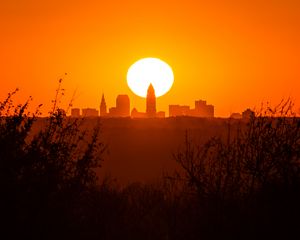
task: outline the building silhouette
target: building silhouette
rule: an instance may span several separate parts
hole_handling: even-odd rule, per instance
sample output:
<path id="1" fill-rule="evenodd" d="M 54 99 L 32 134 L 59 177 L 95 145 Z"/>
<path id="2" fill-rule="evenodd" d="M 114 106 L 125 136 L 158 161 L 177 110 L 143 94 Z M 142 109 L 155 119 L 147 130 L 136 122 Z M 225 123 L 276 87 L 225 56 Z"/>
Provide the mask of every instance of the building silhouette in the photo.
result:
<path id="1" fill-rule="evenodd" d="M 78 118 L 81 116 L 80 113 L 80 109 L 78 108 L 75 108 L 71 109 L 71 117 Z"/>
<path id="2" fill-rule="evenodd" d="M 161 111 L 157 112 L 156 109 L 156 100 L 155 91 L 152 85 L 153 84 L 150 84 L 147 91 L 146 104 L 146 112 L 139 112 L 135 107 L 131 112 L 131 117 L 134 118 L 165 118 L 165 112 Z"/>
<path id="3" fill-rule="evenodd" d="M 116 101 L 116 110 L 119 117 L 129 117 L 130 115 L 130 100 L 128 96 L 129 95 L 118 95 Z"/>
<path id="4" fill-rule="evenodd" d="M 192 116 L 197 117 L 205 117 L 210 118 L 214 117 L 214 106 L 212 105 L 207 105 L 207 102 L 202 100 L 199 100 L 195 101 L 195 109 L 192 110 Z"/>
<path id="5" fill-rule="evenodd" d="M 146 106 L 146 113 L 149 118 L 153 118 L 156 117 L 156 100 L 155 91 L 152 85 L 153 84 L 150 84 L 147 91 Z"/>
<path id="6" fill-rule="evenodd" d="M 118 95 L 116 99 L 116 106 L 114 107 L 109 108 L 109 113 L 105 116 L 110 117 L 130 117 L 130 100 L 128 96 L 129 95 L 121 94 L 123 95 Z"/>
<path id="7" fill-rule="evenodd" d="M 84 108 L 86 109 L 82 109 L 82 116 L 85 117 L 98 117 L 99 115 L 99 111 L 95 109 L 91 108 Z"/>
<path id="8" fill-rule="evenodd" d="M 106 102 L 104 96 L 104 94 L 102 94 L 102 97 L 100 107 L 100 116 L 103 117 L 107 115 L 107 107 Z"/>

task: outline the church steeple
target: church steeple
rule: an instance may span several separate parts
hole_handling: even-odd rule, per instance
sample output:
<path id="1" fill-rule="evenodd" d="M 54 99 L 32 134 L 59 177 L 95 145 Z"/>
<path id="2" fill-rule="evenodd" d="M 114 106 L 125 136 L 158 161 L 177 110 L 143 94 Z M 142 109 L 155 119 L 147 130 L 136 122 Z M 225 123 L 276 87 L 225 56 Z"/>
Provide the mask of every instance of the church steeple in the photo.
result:
<path id="1" fill-rule="evenodd" d="M 104 94 L 102 94 L 102 97 L 100 107 L 100 116 L 106 116 L 107 114 L 107 109 L 106 102 L 104 96 Z"/>
<path id="2" fill-rule="evenodd" d="M 149 118 L 153 118 L 156 117 L 156 100 L 155 91 L 151 83 L 150 84 L 147 91 L 146 108 L 146 113 Z"/>

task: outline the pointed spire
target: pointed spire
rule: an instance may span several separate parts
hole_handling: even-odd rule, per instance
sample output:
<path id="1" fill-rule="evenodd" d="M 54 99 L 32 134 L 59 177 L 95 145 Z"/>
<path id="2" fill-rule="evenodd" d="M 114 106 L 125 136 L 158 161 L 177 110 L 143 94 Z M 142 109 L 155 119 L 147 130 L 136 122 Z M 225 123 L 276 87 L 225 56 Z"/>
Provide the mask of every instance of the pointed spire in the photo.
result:
<path id="1" fill-rule="evenodd" d="M 155 95 L 155 91 L 153 86 L 152 83 L 150 83 L 148 88 L 147 93 L 154 93 Z"/>
<path id="2" fill-rule="evenodd" d="M 104 102 L 102 103 L 106 103 L 104 95 L 104 92 L 102 95 L 101 103 Z"/>
<path id="3" fill-rule="evenodd" d="M 107 108 L 105 98 L 103 93 L 102 96 L 102 97 L 100 105 L 100 116 L 104 116 L 107 115 Z"/>

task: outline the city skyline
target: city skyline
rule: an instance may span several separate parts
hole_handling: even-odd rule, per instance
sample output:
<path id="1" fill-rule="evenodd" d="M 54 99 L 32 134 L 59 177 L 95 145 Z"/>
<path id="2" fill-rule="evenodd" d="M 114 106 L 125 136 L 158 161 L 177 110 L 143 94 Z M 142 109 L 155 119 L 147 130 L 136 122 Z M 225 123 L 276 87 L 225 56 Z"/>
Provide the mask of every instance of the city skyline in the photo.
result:
<path id="1" fill-rule="evenodd" d="M 148 88 L 147 95 L 145 102 L 145 112 L 139 111 L 134 105 L 130 108 L 131 104 L 129 96 L 125 94 L 121 94 L 117 95 L 116 100 L 116 107 L 109 107 L 107 106 L 104 93 L 102 93 L 99 109 L 93 108 L 72 108 L 70 115 L 72 117 L 98 117 L 113 118 L 120 117 L 143 118 L 162 118 L 169 117 L 188 116 L 193 117 L 214 118 L 214 105 L 208 103 L 204 100 L 195 100 L 194 110 L 189 105 L 170 104 L 168 114 L 164 111 L 160 111 L 156 104 L 156 98 L 155 91 L 151 83 Z M 239 119 L 240 118 L 245 118 L 244 113 L 234 113 L 227 117 Z M 249 108 L 245 111 L 251 111 Z"/>
<path id="2" fill-rule="evenodd" d="M 168 117 L 164 111 L 157 111 L 155 118 L 178 117 L 190 117 L 211 118 L 215 118 L 214 113 L 214 106 L 210 104 L 211 105 L 206 105 L 206 101 L 202 100 L 195 100 L 195 108 L 191 109 L 189 105 L 181 105 L 177 104 L 173 105 L 169 105 Z M 148 116 L 146 112 L 139 112 L 134 106 L 129 114 L 125 116 L 119 115 L 115 113 L 111 114 L 107 112 L 101 114 L 101 108 L 102 104 L 100 104 L 100 110 L 93 108 L 71 108 L 70 115 L 72 117 L 78 118 L 83 117 L 93 117 L 116 118 L 128 117 L 135 118 L 154 118 Z M 248 108 L 241 112 L 242 113 L 236 112 L 232 113 L 226 118 L 239 119 L 247 119 L 256 113 L 249 108 Z M 199 107 L 199 102 L 203 104 L 204 108 Z M 102 94 L 102 98 L 105 102 L 104 94 Z M 116 109 L 113 107 L 109 109 Z M 126 97 L 127 95 L 122 94 Z"/>

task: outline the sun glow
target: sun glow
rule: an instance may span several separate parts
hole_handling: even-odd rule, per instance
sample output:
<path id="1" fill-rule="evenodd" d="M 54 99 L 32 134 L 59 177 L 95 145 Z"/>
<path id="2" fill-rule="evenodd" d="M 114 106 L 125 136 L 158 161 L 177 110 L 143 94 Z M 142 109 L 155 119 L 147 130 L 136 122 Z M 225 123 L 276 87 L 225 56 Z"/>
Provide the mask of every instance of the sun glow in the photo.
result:
<path id="1" fill-rule="evenodd" d="M 130 89 L 137 95 L 141 97 L 146 97 L 148 88 L 151 83 L 155 90 L 156 97 L 162 96 L 168 92 L 172 86 L 174 81 L 174 77 L 173 72 L 171 68 L 168 64 L 161 60 L 157 58 L 144 58 L 134 63 L 129 69 L 127 75 L 127 82 Z"/>

